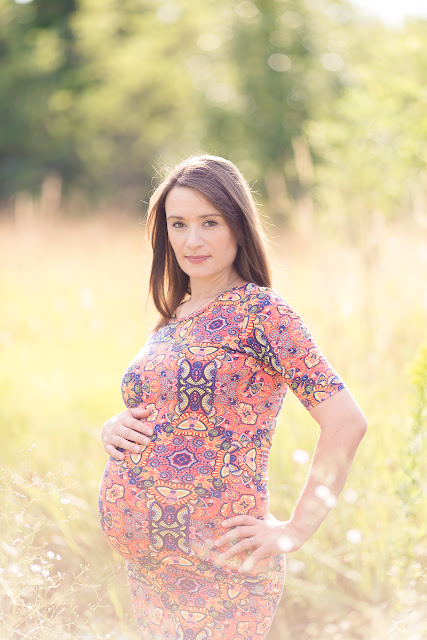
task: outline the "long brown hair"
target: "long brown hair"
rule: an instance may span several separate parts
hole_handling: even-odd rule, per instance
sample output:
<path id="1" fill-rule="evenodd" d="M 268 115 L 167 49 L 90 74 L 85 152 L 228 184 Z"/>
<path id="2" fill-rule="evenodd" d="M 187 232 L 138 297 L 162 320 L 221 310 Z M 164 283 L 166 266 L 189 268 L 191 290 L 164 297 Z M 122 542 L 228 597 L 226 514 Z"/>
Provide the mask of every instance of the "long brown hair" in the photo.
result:
<path id="1" fill-rule="evenodd" d="M 148 212 L 147 229 L 153 252 L 149 289 L 155 305 L 161 316 L 156 328 L 163 326 L 171 319 L 176 308 L 190 292 L 189 277 L 180 267 L 168 239 L 165 204 L 168 193 L 176 186 L 195 188 L 224 216 L 231 229 L 238 246 L 234 266 L 240 277 L 247 281 L 263 286 L 271 286 L 271 272 L 266 249 L 264 235 L 250 188 L 240 172 L 233 163 L 221 157 L 206 155 L 197 155 L 189 158 L 176 166 L 156 188 L 150 199 Z"/>

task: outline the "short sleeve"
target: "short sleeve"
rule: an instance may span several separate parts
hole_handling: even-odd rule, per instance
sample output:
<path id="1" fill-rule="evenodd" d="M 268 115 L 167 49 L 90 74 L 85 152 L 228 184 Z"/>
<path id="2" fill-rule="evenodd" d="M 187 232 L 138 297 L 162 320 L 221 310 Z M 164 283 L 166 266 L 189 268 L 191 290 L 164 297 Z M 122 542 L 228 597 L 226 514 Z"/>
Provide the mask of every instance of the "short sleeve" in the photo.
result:
<path id="1" fill-rule="evenodd" d="M 277 294 L 265 288 L 252 302 L 250 329 L 245 338 L 245 351 L 250 351 L 255 358 L 261 359 L 265 366 L 280 374 L 301 403 L 309 410 L 327 398 L 332 396 L 346 386 L 323 355 L 299 315 Z"/>

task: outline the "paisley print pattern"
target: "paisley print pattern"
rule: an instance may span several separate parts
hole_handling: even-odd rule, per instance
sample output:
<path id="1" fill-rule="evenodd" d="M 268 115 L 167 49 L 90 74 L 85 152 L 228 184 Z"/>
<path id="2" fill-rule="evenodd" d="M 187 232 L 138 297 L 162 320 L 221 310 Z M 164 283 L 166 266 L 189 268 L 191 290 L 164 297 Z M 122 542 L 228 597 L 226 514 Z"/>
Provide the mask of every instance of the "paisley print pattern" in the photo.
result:
<path id="1" fill-rule="evenodd" d="M 99 499 L 100 520 L 108 540 L 125 559 L 131 596 L 142 637 L 152 640 L 261 640 L 265 638 L 283 590 L 285 559 L 282 554 L 264 559 L 250 575 L 237 572 L 244 554 L 221 567 L 215 560 L 222 549 L 212 548 L 213 542 L 226 531 L 221 525 L 223 519 L 243 513 L 262 519 L 269 513 L 267 478 L 268 456 L 279 410 L 289 386 L 308 410 L 343 388 L 343 383 L 321 354 L 298 315 L 273 290 L 250 283 L 225 292 L 205 308 L 180 320 L 176 320 L 154 333 L 125 372 L 122 382 L 123 399 L 129 408 L 143 404 L 152 410 L 148 419 L 154 430 L 150 443 L 137 455 L 126 452 L 124 461 L 109 460 L 102 480 Z"/>

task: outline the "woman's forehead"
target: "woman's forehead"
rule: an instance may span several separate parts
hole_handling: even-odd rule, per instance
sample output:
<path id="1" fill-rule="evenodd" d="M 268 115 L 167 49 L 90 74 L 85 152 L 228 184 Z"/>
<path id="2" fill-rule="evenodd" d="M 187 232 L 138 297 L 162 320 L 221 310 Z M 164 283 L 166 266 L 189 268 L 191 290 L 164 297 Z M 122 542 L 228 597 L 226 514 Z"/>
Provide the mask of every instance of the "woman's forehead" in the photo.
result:
<path id="1" fill-rule="evenodd" d="M 198 215 L 196 216 L 216 215 L 222 217 L 222 214 L 215 207 L 205 196 L 195 189 L 190 187 L 175 186 L 168 194 L 165 200 L 165 209 L 167 217 L 176 216 L 181 217 Z"/>

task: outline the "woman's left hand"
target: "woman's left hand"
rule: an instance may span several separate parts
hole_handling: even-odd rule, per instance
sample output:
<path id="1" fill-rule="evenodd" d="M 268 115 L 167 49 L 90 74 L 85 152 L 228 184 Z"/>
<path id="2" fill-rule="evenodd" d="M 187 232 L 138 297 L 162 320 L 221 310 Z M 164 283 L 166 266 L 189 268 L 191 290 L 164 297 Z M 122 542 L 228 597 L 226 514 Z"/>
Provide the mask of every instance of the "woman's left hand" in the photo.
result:
<path id="1" fill-rule="evenodd" d="M 220 547 L 240 540 L 218 556 L 218 561 L 225 565 L 230 558 L 244 551 L 251 553 L 238 570 L 242 573 L 251 572 L 261 559 L 275 554 L 292 552 L 301 548 L 308 538 L 298 531 L 292 521 L 283 522 L 278 520 L 270 514 L 266 518 L 261 520 L 249 515 L 240 515 L 223 521 L 222 526 L 230 530 L 215 541 L 215 547 Z"/>

